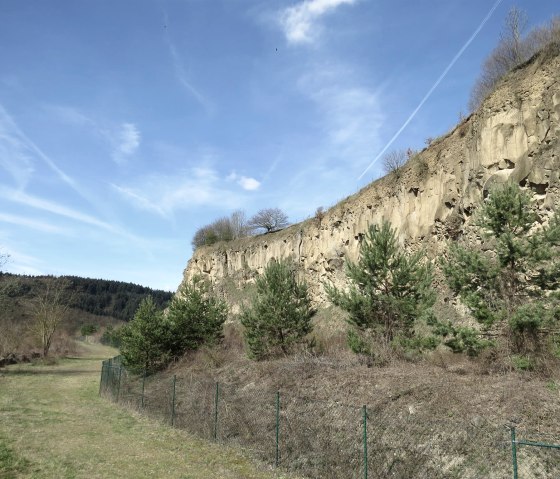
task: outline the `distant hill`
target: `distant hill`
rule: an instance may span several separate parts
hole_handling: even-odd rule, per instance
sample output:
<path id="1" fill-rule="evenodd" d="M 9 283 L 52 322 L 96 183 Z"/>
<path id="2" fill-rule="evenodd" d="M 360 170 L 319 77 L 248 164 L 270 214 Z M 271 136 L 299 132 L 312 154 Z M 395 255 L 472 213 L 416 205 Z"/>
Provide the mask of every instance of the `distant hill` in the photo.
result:
<path id="1" fill-rule="evenodd" d="M 158 306 L 163 309 L 172 298 L 173 293 L 125 282 L 69 276 L 31 276 L 0 273 L 0 355 L 12 352 L 28 352 L 36 348 L 36 342 L 29 333 L 29 325 L 33 322 L 36 299 L 47 290 L 48 285 L 62 279 L 66 284 L 64 295 L 71 307 L 58 334 L 58 346 L 54 346 L 63 352 L 68 349 L 66 342 L 61 339 L 80 336 L 83 326 L 89 326 L 100 335 L 107 326 L 117 326 L 132 319 L 137 308 L 142 299 L 151 295 Z"/>

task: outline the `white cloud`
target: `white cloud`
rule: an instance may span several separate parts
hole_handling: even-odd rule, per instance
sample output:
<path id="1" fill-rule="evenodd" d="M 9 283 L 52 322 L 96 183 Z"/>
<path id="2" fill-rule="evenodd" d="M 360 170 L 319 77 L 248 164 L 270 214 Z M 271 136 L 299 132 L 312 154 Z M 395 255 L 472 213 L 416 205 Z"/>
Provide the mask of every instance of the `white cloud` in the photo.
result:
<path id="1" fill-rule="evenodd" d="M 204 167 L 195 167 L 174 175 L 154 174 L 141 177 L 132 185 L 122 185 L 112 184 L 113 188 L 126 200 L 139 209 L 152 212 L 166 218 L 172 218 L 175 211 L 205 206 L 225 207 L 224 205 L 234 208 L 241 206 L 244 200 L 241 195 L 228 189 L 215 170 Z M 251 186 L 255 186 L 249 182 Z"/>
<path id="2" fill-rule="evenodd" d="M 226 178 L 226 180 L 235 182 L 244 189 L 248 191 L 252 191 L 256 190 L 260 187 L 261 183 L 257 180 L 251 177 L 242 176 L 237 174 L 236 172 L 231 172 Z"/>
<path id="3" fill-rule="evenodd" d="M 115 145 L 112 157 L 115 162 L 121 164 L 125 162 L 129 157 L 133 155 L 140 146 L 141 134 L 135 124 L 131 123 L 122 123 L 116 133 L 113 141 Z"/>
<path id="4" fill-rule="evenodd" d="M 305 0 L 303 2 L 285 9 L 280 14 L 280 22 L 289 43 L 297 44 L 300 43 L 312 43 L 319 35 L 317 21 L 321 16 L 333 11 L 341 5 L 346 4 L 351 5 L 357 0 Z"/>

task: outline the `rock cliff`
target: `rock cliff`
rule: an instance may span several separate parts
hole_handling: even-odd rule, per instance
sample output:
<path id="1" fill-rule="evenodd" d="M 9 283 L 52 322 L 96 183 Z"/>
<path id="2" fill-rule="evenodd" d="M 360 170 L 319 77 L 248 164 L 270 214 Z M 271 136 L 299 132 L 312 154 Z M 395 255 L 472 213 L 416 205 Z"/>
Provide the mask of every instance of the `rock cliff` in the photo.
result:
<path id="1" fill-rule="evenodd" d="M 472 214 L 492 184 L 514 181 L 534 192 L 539 210 L 544 219 L 559 201 L 560 131 L 560 48 L 551 47 L 539 54 L 507 76 L 479 110 L 456 126 L 451 132 L 432 142 L 430 146 L 412 157 L 399 175 L 391 174 L 372 183 L 328 210 L 321 219 L 313 218 L 278 232 L 196 249 L 183 275 L 187 279 L 198 274 L 208 277 L 226 296 L 231 303 L 236 303 L 223 286 L 227 282 L 238 288 L 253 281 L 271 259 L 291 257 L 299 266 L 317 303 L 325 301 L 322 283 L 325 279 L 341 286 L 345 283 L 344 264 L 346 258 L 356 260 L 361 239 L 369 224 L 386 219 L 396 228 L 405 247 L 412 248 L 424 247 L 430 256 L 441 254 L 445 249 L 447 241 L 469 235 Z"/>

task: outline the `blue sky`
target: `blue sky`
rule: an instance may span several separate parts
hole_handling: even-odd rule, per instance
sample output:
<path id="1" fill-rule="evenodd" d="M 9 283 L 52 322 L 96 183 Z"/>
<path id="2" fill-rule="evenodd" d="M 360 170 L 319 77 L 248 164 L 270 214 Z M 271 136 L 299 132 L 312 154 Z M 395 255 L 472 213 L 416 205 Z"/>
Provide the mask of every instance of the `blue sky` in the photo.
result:
<path id="1" fill-rule="evenodd" d="M 398 132 L 455 57 L 455 63 L 389 148 L 423 148 L 425 139 L 446 133 L 466 111 L 469 92 L 485 56 L 497 42 L 506 13 L 514 4 L 528 12 L 530 25 L 539 24 L 560 13 L 556 0 L 435 0 L 420 2 L 400 0 L 50 0 L 0 0 L 0 251 L 11 255 L 6 271 L 30 274 L 67 274 L 127 281 L 175 291 L 192 250 L 190 242 L 197 228 L 237 209 L 244 209 L 249 216 L 264 207 L 281 207 L 294 222 L 312 215 L 318 206 L 328 207 L 382 174 L 379 162 L 366 169 Z"/>

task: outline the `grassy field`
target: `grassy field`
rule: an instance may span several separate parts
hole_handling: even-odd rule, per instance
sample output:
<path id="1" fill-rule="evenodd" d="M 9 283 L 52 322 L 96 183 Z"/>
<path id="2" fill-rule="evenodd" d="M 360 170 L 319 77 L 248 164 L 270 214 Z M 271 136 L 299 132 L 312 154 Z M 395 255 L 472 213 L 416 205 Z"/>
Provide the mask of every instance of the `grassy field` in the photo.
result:
<path id="1" fill-rule="evenodd" d="M 237 450 L 196 439 L 182 431 L 174 429 L 119 407 L 98 397 L 100 360 L 116 355 L 114 350 L 97 345 L 80 344 L 80 357 L 60 360 L 57 365 L 16 365 L 0 371 L 0 479 L 17 478 L 181 478 L 185 479 L 224 478 L 274 478 L 285 477 L 252 463 Z"/>

